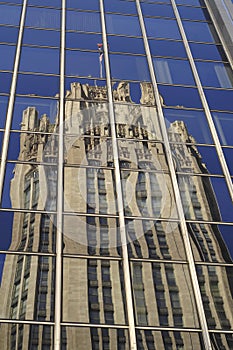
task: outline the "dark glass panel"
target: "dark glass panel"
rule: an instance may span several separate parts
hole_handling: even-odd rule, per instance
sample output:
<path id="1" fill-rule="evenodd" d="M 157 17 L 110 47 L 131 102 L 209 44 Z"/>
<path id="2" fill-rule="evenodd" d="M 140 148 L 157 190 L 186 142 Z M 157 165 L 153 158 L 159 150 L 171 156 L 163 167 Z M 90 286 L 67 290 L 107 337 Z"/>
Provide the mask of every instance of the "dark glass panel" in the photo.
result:
<path id="1" fill-rule="evenodd" d="M 145 16 L 171 17 L 175 17 L 173 10 L 171 5 L 163 4 L 152 4 L 142 3 L 141 6 L 144 17 Z"/>
<path id="2" fill-rule="evenodd" d="M 1 59 L 0 64 L 0 69 L 3 70 L 8 70 L 12 71 L 13 69 L 15 53 L 15 46 L 5 45 L 0 45 L 0 55 Z"/>
<path id="3" fill-rule="evenodd" d="M 233 253 L 232 232 L 232 226 L 219 224 L 220 225 L 209 224 L 205 223 L 187 223 L 187 227 L 189 234 L 193 251 L 194 257 L 196 261 L 215 262 L 228 263 L 232 263 Z M 198 206 L 198 202 L 195 198 L 194 205 Z"/>
<path id="4" fill-rule="evenodd" d="M 196 62 L 196 66 L 203 86 L 219 87 L 224 88 L 232 88 L 233 86 L 233 78 L 232 71 L 230 65 L 217 62 Z"/>
<path id="5" fill-rule="evenodd" d="M 33 349 L 37 349 L 42 343 L 44 349 L 49 350 L 53 350 L 53 327 L 49 325 L 41 325 L 37 324 L 33 325 L 21 324 L 1 323 L 0 333 L 1 339 L 1 344 L 5 350 L 9 350 L 15 347 L 17 341 L 19 349 L 21 343 L 28 348 Z M 41 337 L 43 333 L 43 341 Z"/>
<path id="6" fill-rule="evenodd" d="M 232 90 L 226 91 L 228 90 L 217 90 L 205 89 L 205 94 L 209 105 L 211 109 L 227 111 L 233 111 L 233 107 Z"/>
<path id="7" fill-rule="evenodd" d="M 19 25 L 21 11 L 21 7 L 19 6 L 7 5 L 1 4 L 0 7 L 1 8 L 0 13 L 0 23 L 2 24 L 6 24 Z"/>
<path id="8" fill-rule="evenodd" d="M 5 124 L 7 109 L 8 101 L 8 97 L 4 96 L 0 96 L 0 128 L 4 128 Z"/>
<path id="9" fill-rule="evenodd" d="M 164 108 L 164 114 L 169 134 L 170 141 L 199 143 L 203 143 L 212 144 L 213 142 L 211 135 L 206 118 L 204 112 L 200 111 L 191 110 L 171 109 Z M 182 131 L 183 133 L 181 136 L 178 131 Z"/>
<path id="10" fill-rule="evenodd" d="M 209 329 L 219 329 L 228 330 L 233 329 L 232 319 L 233 315 L 232 280 L 233 276 L 233 272 L 232 267 L 227 267 L 213 266 L 209 265 L 207 266 L 197 265 L 196 268 L 203 301 L 203 304 Z M 224 347 L 225 344 L 229 350 L 231 348 L 226 345 L 232 345 L 232 334 L 229 338 L 230 342 L 229 343 L 225 337 L 215 337 L 212 335 L 219 347 Z"/>
<path id="11" fill-rule="evenodd" d="M 78 1 L 78 2 L 75 0 L 67 0 L 66 3 L 66 7 L 69 8 L 73 8 L 85 10 L 99 10 L 99 6 L 98 2 L 95 1 L 97 0 L 92 0 Z"/>
<path id="12" fill-rule="evenodd" d="M 126 227 L 128 247 L 128 253 L 130 258 L 168 259 L 181 260 L 185 260 L 186 256 L 181 232 L 180 229 L 179 222 L 171 221 L 172 222 L 163 221 L 135 220 L 137 219 L 131 220 L 127 219 L 126 222 Z"/>
<path id="13" fill-rule="evenodd" d="M 81 76 L 85 76 L 89 78 L 94 77 L 100 78 L 101 74 L 100 69 L 102 70 L 102 75 L 104 78 L 105 74 L 104 65 L 104 60 L 103 60 L 101 69 L 100 66 L 99 57 L 99 53 L 75 51 L 66 50 L 66 74 L 68 75 Z"/>
<path id="14" fill-rule="evenodd" d="M 102 256 L 112 256 L 117 257 L 121 256 L 121 243 L 118 219 L 115 217 L 110 217 L 74 215 L 64 215 L 64 226 L 63 231 L 64 253 L 79 255 Z M 93 213 L 93 208 L 88 206 L 87 206 L 85 211 L 89 213 Z M 65 200 L 72 200 L 68 196 Z"/>
<path id="15" fill-rule="evenodd" d="M 40 6 L 57 7 L 61 7 L 61 0 L 29 0 L 28 3 L 28 5 L 36 5 Z"/>
<path id="16" fill-rule="evenodd" d="M 188 266 L 183 264 L 173 264 L 169 263 L 165 264 L 161 264 L 156 262 L 141 262 L 131 262 L 131 277 L 133 289 L 134 304 L 136 317 L 136 325 L 141 326 L 159 326 L 164 327 L 168 326 L 173 327 L 199 327 L 198 316 L 194 301 L 194 297 L 191 285 L 191 280 L 189 275 Z"/>
<path id="17" fill-rule="evenodd" d="M 8 27 L 0 26 L 0 27 L 1 42 L 7 42 L 16 44 L 15 43 L 17 42 L 18 32 L 19 29 L 14 27 Z"/>
<path id="18" fill-rule="evenodd" d="M 30 72 L 49 73 L 58 74 L 59 72 L 59 51 L 55 49 L 42 48 L 22 47 L 20 65 L 19 70 L 21 71 Z"/>
<path id="19" fill-rule="evenodd" d="M 201 6 L 205 6 L 205 5 L 203 1 L 204 0 L 177 0 L 177 4 L 190 5 Z"/>
<path id="20" fill-rule="evenodd" d="M 217 35 L 213 26 L 213 24 L 209 23 L 199 22 L 183 21 L 183 25 L 188 39 L 189 40 L 204 42 L 218 42 L 219 44 L 219 38 L 218 40 Z"/>
<path id="21" fill-rule="evenodd" d="M 124 289 L 124 285 L 122 277 L 123 271 L 121 262 L 117 261 L 90 259 L 64 258 L 63 262 L 63 322 L 74 322 L 98 324 L 124 324 L 126 323 Z"/>
<path id="22" fill-rule="evenodd" d="M 60 43 L 60 32 L 58 31 L 46 30 L 32 29 L 24 28 L 23 44 L 29 44 L 45 46 L 54 46 L 59 47 Z"/>
<path id="23" fill-rule="evenodd" d="M 198 349 L 204 349 L 204 344 L 202 340 L 202 337 L 200 333 L 190 332 L 174 332 L 163 330 L 165 331 L 144 330 L 136 329 L 137 344 L 139 349 L 153 349 L 151 350 L 158 349 L 192 349 L 192 347 Z M 173 303 L 177 305 L 176 298 L 177 297 L 173 297 L 174 301 Z M 179 312 L 177 315 L 177 320 L 179 320 Z"/>
<path id="24" fill-rule="evenodd" d="M 0 250 L 12 251 L 16 252 L 21 251 L 47 253 L 51 253 L 55 252 L 55 232 L 56 218 L 51 214 L 36 214 L 28 212 L 14 212 L 0 211 L 0 217 L 4 234 L 1 240 Z"/>
<path id="25" fill-rule="evenodd" d="M 9 95 L 10 91 L 12 77 L 12 73 L 10 73 L 0 72 L 0 92 L 3 93 L 8 93 Z"/>
<path id="26" fill-rule="evenodd" d="M 154 58 L 153 60 L 157 81 L 160 83 L 176 84 L 189 85 L 195 85 L 194 79 L 193 76 L 189 62 L 185 60 L 180 60 L 161 58 Z"/>
<path id="27" fill-rule="evenodd" d="M 110 1 L 105 1 L 104 5 L 106 13 L 107 12 L 117 12 L 127 14 L 135 14 L 137 13 L 136 6 L 133 2 L 130 2 L 126 1 L 122 2 L 118 0 L 112 0 Z"/>
<path id="28" fill-rule="evenodd" d="M 107 33 L 116 34 L 131 35 L 136 36 L 140 36 L 141 32 L 138 19 L 137 17 L 118 15 L 116 15 L 106 14 L 106 19 Z"/>
<path id="29" fill-rule="evenodd" d="M 53 295 L 55 262 L 53 258 L 46 256 L 14 255 L 6 253 L 2 275 L 1 294 L 1 318 L 4 318 L 14 320 L 22 320 L 53 321 L 54 316 L 53 303 Z M 25 333 L 25 343 L 30 341 L 30 334 Z M 11 336 L 10 332 L 7 336 Z M 3 349 L 11 349 L 7 347 Z"/>
<path id="30" fill-rule="evenodd" d="M 2 205 L 3 208 L 10 208 L 30 210 L 56 210 L 56 188 L 57 184 L 56 173 L 56 166 L 46 165 L 36 165 L 32 162 L 31 164 L 9 163 L 7 164 L 4 185 Z M 36 157 L 26 152 L 25 152 L 20 155 L 20 159 L 25 161 L 36 160 Z"/>
<path id="31" fill-rule="evenodd" d="M 71 30 L 89 32 L 99 32 L 101 31 L 100 26 L 100 17 L 99 13 L 85 12 L 81 12 L 69 11 L 69 9 L 66 13 L 67 15 L 66 24 L 66 28 L 67 30 Z"/>
<path id="32" fill-rule="evenodd" d="M 116 55 L 111 54 L 110 57 L 112 79 L 135 80 L 146 81 L 150 81 L 149 70 L 148 71 L 147 61 L 146 57 L 139 56 L 121 55 Z"/>
<path id="33" fill-rule="evenodd" d="M 220 221 L 233 222 L 233 216 L 232 203 L 228 191 L 225 179 L 215 177 L 197 176 L 179 175 L 179 185 L 183 204 L 185 213 L 187 219 L 195 220 L 208 221 Z"/>
<path id="34" fill-rule="evenodd" d="M 227 164 L 230 172 L 233 177 L 233 149 L 231 148 L 227 149 L 229 148 L 225 148 L 223 149 Z"/>
<path id="35" fill-rule="evenodd" d="M 29 26 L 41 28 L 52 28 L 59 29 L 60 27 L 60 11 L 58 10 L 46 8 L 38 8 L 28 7 L 27 10 L 25 26 Z"/>
<path id="36" fill-rule="evenodd" d="M 58 110 L 57 111 L 58 104 L 57 100 L 54 100 L 29 97 L 16 97 L 14 108 L 13 121 L 12 125 L 12 129 L 26 131 L 39 131 L 40 120 L 43 115 L 46 115 L 49 121 L 50 127 L 46 127 L 46 132 L 53 132 L 54 130 L 53 123 L 54 125 L 57 116 Z"/>
<path id="37" fill-rule="evenodd" d="M 144 19 L 147 31 L 147 35 L 150 37 L 159 38 L 181 39 L 180 33 L 178 27 L 178 26 L 175 20 L 161 19 L 146 18 Z"/>
<path id="38" fill-rule="evenodd" d="M 97 44 L 102 42 L 102 38 L 100 34 L 92 34 L 72 32 L 67 32 L 66 35 L 66 46 L 67 48 L 78 49 L 85 49 L 96 50 L 98 49 Z"/>
<path id="39" fill-rule="evenodd" d="M 120 349 L 125 350 L 130 350 L 128 330 L 119 328 L 115 329 L 102 328 L 98 328 L 90 327 L 92 328 L 84 327 L 63 327 L 62 332 L 63 344 L 65 343 L 69 347 L 75 346 L 75 350 L 82 350 L 84 349 L 89 350 L 98 349 L 100 344 L 103 346 L 103 349 L 120 350 Z"/>
<path id="40" fill-rule="evenodd" d="M 212 112 L 213 119 L 217 130 L 220 141 L 222 145 L 228 145 L 233 146 L 232 132 L 233 122 L 233 114 L 227 113 L 216 112 Z"/>
<path id="41" fill-rule="evenodd" d="M 178 9 L 180 15 L 182 19 L 199 20 L 210 21 L 210 17 L 206 9 L 194 7 L 183 6 L 179 6 Z"/>
<path id="42" fill-rule="evenodd" d="M 196 149 L 197 150 L 196 161 L 198 163 L 196 166 L 195 172 L 205 172 L 205 167 L 206 169 L 206 173 L 213 174 L 222 174 L 222 169 L 220 164 L 219 161 L 215 147 L 198 146 Z M 200 170 L 197 169 L 200 168 Z M 194 153 L 194 148 L 193 151 Z"/>
<path id="43" fill-rule="evenodd" d="M 171 41 L 165 40 L 149 40 L 150 47 L 152 55 L 159 56 L 165 56 L 180 57 L 185 58 L 187 57 L 186 52 L 184 46 L 182 42 Z"/>
<path id="44" fill-rule="evenodd" d="M 18 74 L 18 77 L 16 93 L 19 94 L 27 95 L 32 96 L 49 96 L 53 97 L 57 95 L 59 91 L 59 76 L 53 76 L 25 74 Z"/>
<path id="45" fill-rule="evenodd" d="M 108 35 L 109 51 L 112 52 L 120 52 L 133 53 L 137 53 L 144 54 L 145 52 L 144 46 L 143 44 L 143 40 L 139 38 L 131 38 L 120 36 L 112 36 Z"/>
<path id="46" fill-rule="evenodd" d="M 211 44 L 206 44 L 190 43 L 190 48 L 192 52 L 193 57 L 197 59 L 216 60 L 227 61 L 227 59 L 222 47 L 223 46 Z"/>
<path id="47" fill-rule="evenodd" d="M 198 108 L 202 108 L 202 106 L 200 98 L 197 89 L 193 88 L 170 86 L 165 86 L 159 85 L 159 90 L 163 100 L 163 104 L 166 106 L 175 106 L 180 108 L 185 107 Z"/>

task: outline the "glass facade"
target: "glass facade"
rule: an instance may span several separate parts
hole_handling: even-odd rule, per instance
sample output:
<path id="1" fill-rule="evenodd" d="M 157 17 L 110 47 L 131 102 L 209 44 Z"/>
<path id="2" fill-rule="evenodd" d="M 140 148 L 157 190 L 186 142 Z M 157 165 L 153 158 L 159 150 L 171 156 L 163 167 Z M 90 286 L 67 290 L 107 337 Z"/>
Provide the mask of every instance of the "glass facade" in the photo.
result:
<path id="1" fill-rule="evenodd" d="M 233 142 L 231 129 L 233 125 L 233 85 L 232 62 L 207 0 L 14 0 L 0 2 L 0 221 L 2 226 L 0 244 L 0 348 L 6 350 L 192 350 L 233 350 L 233 183 Z"/>

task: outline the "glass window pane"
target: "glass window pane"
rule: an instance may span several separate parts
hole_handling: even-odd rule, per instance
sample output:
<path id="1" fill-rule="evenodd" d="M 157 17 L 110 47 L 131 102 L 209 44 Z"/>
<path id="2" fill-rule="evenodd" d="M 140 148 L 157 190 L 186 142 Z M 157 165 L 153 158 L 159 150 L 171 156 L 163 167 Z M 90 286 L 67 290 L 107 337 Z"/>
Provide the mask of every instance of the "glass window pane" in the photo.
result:
<path id="1" fill-rule="evenodd" d="M 39 321 L 45 318 L 49 321 L 53 321 L 54 316 L 50 309 L 52 305 L 54 284 L 53 271 L 55 267 L 55 262 L 54 258 L 43 256 L 16 255 L 10 254 L 6 254 L 4 262 L 1 287 L 5 292 L 1 299 L 2 306 L 1 311 L 2 318 L 14 320 L 18 319 L 23 320 L 35 320 Z M 30 340 L 29 332 L 25 330 L 23 337 L 26 344 L 26 339 L 29 347 Z M 13 340 L 9 333 L 4 333 L 4 340 L 7 339 L 8 341 Z M 52 344 L 52 333 L 49 338 Z M 6 345 L 5 350 L 9 347 Z"/>
<path id="2" fill-rule="evenodd" d="M 229 149 L 225 148 L 223 149 L 227 164 L 230 172 L 233 177 L 233 149 Z"/>
<path id="3" fill-rule="evenodd" d="M 4 96 L 0 96 L 0 128 L 4 128 L 5 124 L 6 115 L 8 102 L 8 97 Z"/>
<path id="4" fill-rule="evenodd" d="M 19 6 L 1 5 L 0 18 L 0 23 L 2 24 L 6 24 L 19 25 L 21 11 L 21 7 Z"/>
<path id="5" fill-rule="evenodd" d="M 60 32 L 58 31 L 46 30 L 32 29 L 24 28 L 23 44 L 29 44 L 45 46 L 55 46 L 59 47 L 60 43 Z"/>
<path id="6" fill-rule="evenodd" d="M 163 4 L 152 4 L 142 3 L 141 5 L 142 11 L 144 16 L 153 16 L 170 17 L 175 17 L 173 10 L 171 5 Z"/>
<path id="7" fill-rule="evenodd" d="M 195 85 L 190 65 L 188 61 L 182 60 L 169 59 L 161 58 L 154 58 L 153 61 L 157 80 L 159 83 L 178 84 Z"/>
<path id="8" fill-rule="evenodd" d="M 69 75 L 81 76 L 94 77 L 100 78 L 101 77 L 100 66 L 99 57 L 99 53 L 86 52 L 76 51 L 71 51 L 67 50 L 66 53 L 66 74 Z M 104 64 L 104 60 L 102 63 L 102 72 L 103 78 L 105 75 Z"/>
<path id="9" fill-rule="evenodd" d="M 202 108 L 202 105 L 197 89 L 193 88 L 188 88 L 172 86 L 165 86 L 159 85 L 159 90 L 165 106 L 174 106 L 180 108 L 185 107 L 198 108 Z"/>
<path id="10" fill-rule="evenodd" d="M 139 56 L 119 55 L 112 55 L 114 54 L 110 55 L 110 59 L 112 79 L 135 80 L 145 81 L 149 81 L 150 79 L 149 74 L 146 57 Z"/>
<path id="11" fill-rule="evenodd" d="M 15 53 L 15 46 L 5 45 L 0 45 L 0 58 L 1 56 L 0 65 L 0 70 L 13 70 L 14 61 Z"/>
<path id="12" fill-rule="evenodd" d="M 36 5 L 52 7 L 61 7 L 61 0 L 29 0 L 28 3 L 30 5 Z"/>
<path id="13" fill-rule="evenodd" d="M 193 303 L 193 292 L 191 286 L 191 282 L 187 265 L 133 262 L 131 264 L 131 278 L 133 287 L 134 303 L 136 318 L 136 324 L 139 326 L 168 326 L 168 318 L 170 326 L 185 327 L 195 327 L 199 324 L 197 311 Z M 180 316 L 180 318 L 175 318 L 176 314 Z M 172 300 L 175 306 L 171 307 Z M 190 310 L 192 311 L 190 315 Z"/>
<path id="14" fill-rule="evenodd" d="M 216 62 L 196 62 L 196 66 L 202 83 L 204 86 L 208 86 L 226 88 L 232 88 L 233 86 L 233 78 L 232 71 L 230 65 Z"/>
<path id="15" fill-rule="evenodd" d="M 116 12 L 128 14 L 136 14 L 137 12 L 135 3 L 126 1 L 122 2 L 118 0 L 112 0 L 110 1 L 105 1 L 104 5 L 106 13 L 107 12 Z"/>
<path id="16" fill-rule="evenodd" d="M 216 110 L 220 110 L 233 112 L 233 107 L 232 90 L 226 91 L 228 90 L 217 90 L 205 89 L 205 94 L 208 102 L 211 109 Z"/>
<path id="17" fill-rule="evenodd" d="M 85 49 L 96 50 L 98 49 L 97 45 L 98 43 L 102 43 L 102 38 L 100 34 L 92 34 L 72 32 L 66 32 L 66 46 L 67 48 L 78 49 Z"/>
<path id="18" fill-rule="evenodd" d="M 141 32 L 138 19 L 137 17 L 118 15 L 110 14 L 106 14 L 106 21 L 107 33 L 116 34 L 122 34 L 127 35 L 140 36 Z"/>
<path id="19" fill-rule="evenodd" d="M 222 145 L 226 145 L 233 146 L 232 132 L 233 122 L 233 114 L 228 113 L 212 112 L 213 119 L 217 130 L 220 141 Z"/>
<path id="20" fill-rule="evenodd" d="M 12 77 L 12 73 L 10 73 L 0 72 L 0 91 L 1 93 L 5 93 L 9 94 L 10 93 L 10 89 Z"/>
<path id="21" fill-rule="evenodd" d="M 16 89 L 17 94 L 29 95 L 34 96 L 48 96 L 55 97 L 59 91 L 59 76 L 44 76 L 36 75 L 24 74 L 20 74 L 18 75 L 17 86 L 17 91 Z"/>
<path id="22" fill-rule="evenodd" d="M 15 44 L 17 42 L 18 32 L 19 28 L 9 27 L 0 26 L 0 31 L 1 39 L 0 39 L 2 42 L 13 43 Z"/>
<path id="23" fill-rule="evenodd" d="M 22 71 L 29 72 L 52 73 L 57 74 L 59 73 L 59 51 L 55 49 L 40 48 L 24 47 L 23 46 L 22 50 L 19 70 L 22 72 Z"/>
<path id="24" fill-rule="evenodd" d="M 162 19 L 146 18 L 145 19 L 145 23 L 147 31 L 147 34 L 149 37 L 160 38 L 182 39 L 181 38 L 177 24 L 175 20 Z"/>
<path id="25" fill-rule="evenodd" d="M 163 40 L 149 40 L 150 47 L 152 55 L 159 56 L 165 56 L 180 57 L 185 58 L 187 57 L 186 52 L 184 46 L 182 42 L 171 41 Z"/>
<path id="26" fill-rule="evenodd" d="M 100 323 L 111 324 L 126 324 L 124 306 L 125 302 L 124 297 L 124 285 L 121 277 L 122 271 L 121 262 L 108 260 L 106 261 L 82 259 L 72 259 L 64 258 L 63 271 L 63 281 L 64 285 L 63 302 L 63 322 L 70 322 Z"/>
<path id="27" fill-rule="evenodd" d="M 227 61 L 226 55 L 225 54 L 221 45 L 207 44 L 189 43 L 192 53 L 193 57 L 197 59 L 201 59 L 206 60 L 204 59 L 211 60 L 216 60 Z"/>
<path id="28" fill-rule="evenodd" d="M 206 118 L 204 112 L 200 111 L 191 110 L 171 109 L 164 108 L 164 115 L 168 130 L 169 134 L 169 138 L 171 142 L 173 141 L 184 142 L 205 143 L 209 144 L 213 143 L 211 135 Z M 178 133 L 179 127 L 183 132 L 183 139 L 179 135 L 176 138 L 176 129 Z"/>
<path id="29" fill-rule="evenodd" d="M 143 330 L 137 329 L 136 332 L 137 340 L 137 344 L 139 349 L 170 349 L 190 349 L 193 347 L 197 349 L 204 349 L 204 344 L 200 333 L 190 332 L 155 331 L 147 330 Z M 181 317 L 178 310 L 176 314 Z M 166 312 L 165 315 L 163 318 L 166 319 Z M 164 308 L 164 313 L 166 310 Z"/>
<path id="30" fill-rule="evenodd" d="M 137 53 L 144 54 L 145 52 L 144 46 L 143 44 L 143 40 L 139 38 L 132 38 L 117 36 L 110 36 L 109 34 L 108 38 L 109 50 L 111 52 L 120 52 L 133 53 Z"/>
<path id="31" fill-rule="evenodd" d="M 67 347 L 75 347 L 76 350 L 82 350 L 84 349 L 89 350 L 98 349 L 99 343 L 103 344 L 103 349 L 114 349 L 130 350 L 128 329 L 110 329 L 98 328 L 90 327 L 92 328 L 84 327 L 63 327 L 62 330 L 63 338 L 67 339 L 66 340 Z"/>
<path id="32" fill-rule="evenodd" d="M 210 19 L 210 17 L 206 9 L 202 8 L 194 7 L 182 6 L 178 6 L 178 10 L 181 17 L 181 18 L 193 20 L 198 20 L 209 21 Z"/>
<path id="33" fill-rule="evenodd" d="M 60 27 L 60 11 L 58 10 L 46 8 L 38 8 L 28 7 L 27 10 L 25 26 L 29 26 L 41 28 L 55 28 L 59 29 Z"/>
<path id="34" fill-rule="evenodd" d="M 204 42 L 219 42 L 219 40 L 215 31 L 212 24 L 209 23 L 199 22 L 183 21 L 183 25 L 188 39 L 189 40 Z"/>
<path id="35" fill-rule="evenodd" d="M 67 0 L 66 3 L 66 7 L 69 8 L 73 8 L 85 10 L 99 10 L 99 6 L 98 2 L 95 1 L 97 0 L 86 0 L 85 2 L 81 1 L 71 0 Z"/>
<path id="36" fill-rule="evenodd" d="M 66 28 L 67 30 L 71 30 L 89 32 L 100 32 L 100 17 L 99 13 L 89 12 L 83 12 L 67 11 L 66 14 L 67 14 L 66 23 Z"/>

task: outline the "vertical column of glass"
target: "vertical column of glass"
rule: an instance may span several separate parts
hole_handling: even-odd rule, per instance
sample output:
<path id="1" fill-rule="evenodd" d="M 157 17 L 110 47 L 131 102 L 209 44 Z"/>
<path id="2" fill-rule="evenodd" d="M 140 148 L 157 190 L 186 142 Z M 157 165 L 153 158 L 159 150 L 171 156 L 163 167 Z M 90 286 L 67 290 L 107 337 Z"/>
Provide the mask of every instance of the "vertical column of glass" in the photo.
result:
<path id="1" fill-rule="evenodd" d="M 58 181 L 57 192 L 57 217 L 56 252 L 56 264 L 55 287 L 55 314 L 54 319 L 55 323 L 54 328 L 54 350 L 60 350 L 61 346 L 61 309 L 62 297 L 61 293 L 62 287 L 62 242 L 63 220 L 63 186 L 64 178 L 63 174 L 64 144 L 63 132 L 64 124 L 63 126 L 64 116 L 64 84 L 65 62 L 65 19 L 66 14 L 65 10 L 66 6 L 66 0 L 62 0 L 61 25 L 60 57 L 60 88 L 59 111 L 59 115 L 58 126 L 59 130 L 58 143 L 58 173 L 57 177 Z"/>
<path id="2" fill-rule="evenodd" d="M 208 103 L 200 80 L 190 48 L 188 42 L 182 22 L 179 13 L 175 0 L 170 0 L 176 17 L 177 22 L 183 41 L 186 51 L 190 64 L 194 77 L 200 97 L 206 116 L 212 135 L 220 162 L 232 201 L 233 201 L 233 187 L 232 180 L 230 174 L 221 145 L 220 141 L 218 137 L 216 129 L 213 121 Z"/>
<path id="3" fill-rule="evenodd" d="M 163 112 L 161 102 L 151 56 L 148 40 L 140 4 L 140 0 L 136 0 L 136 4 L 141 28 L 142 32 L 145 49 L 146 53 L 153 87 L 155 96 L 156 103 L 158 111 L 158 116 L 162 134 L 165 147 L 165 151 L 167 158 L 168 166 L 170 171 L 177 207 L 178 214 L 180 221 L 180 225 L 185 247 L 190 273 L 198 311 L 201 326 L 203 334 L 203 338 L 206 350 L 212 349 L 209 335 L 208 330 L 207 322 L 204 311 L 203 304 L 196 271 L 193 253 L 192 252 L 191 244 L 187 228 L 178 184 L 177 180 L 170 146 Z"/>
<path id="4" fill-rule="evenodd" d="M 21 49 L 23 33 L 24 26 L 26 14 L 27 4 L 27 0 L 24 0 L 22 7 L 20 25 L 17 44 L 16 51 L 14 66 L 11 85 L 10 92 L 8 107 L 6 119 L 5 130 L 3 141 L 1 162 L 0 171 L 0 202 L 2 201 L 2 197 L 4 180 L 6 167 L 7 156 L 9 145 L 10 134 L 10 130 L 12 122 L 13 114 L 13 110 L 15 97 L 17 78 L 18 69 L 19 65 Z"/>
<path id="5" fill-rule="evenodd" d="M 109 111 L 109 118 L 111 130 L 114 165 L 115 178 L 117 198 L 117 201 L 119 217 L 120 233 L 122 249 L 123 265 L 125 288 L 127 312 L 129 327 L 130 349 L 135 350 L 137 349 L 136 340 L 135 324 L 133 307 L 132 294 L 130 275 L 130 271 L 128 253 L 126 234 L 124 212 L 123 197 L 122 192 L 120 172 L 118 149 L 117 144 L 115 124 L 115 119 L 113 103 L 111 82 L 107 40 L 105 20 L 104 11 L 104 4 L 103 0 L 100 0 L 101 23 L 102 27 L 102 33 L 104 53 L 105 64 L 106 70 L 106 78 L 108 91 Z"/>

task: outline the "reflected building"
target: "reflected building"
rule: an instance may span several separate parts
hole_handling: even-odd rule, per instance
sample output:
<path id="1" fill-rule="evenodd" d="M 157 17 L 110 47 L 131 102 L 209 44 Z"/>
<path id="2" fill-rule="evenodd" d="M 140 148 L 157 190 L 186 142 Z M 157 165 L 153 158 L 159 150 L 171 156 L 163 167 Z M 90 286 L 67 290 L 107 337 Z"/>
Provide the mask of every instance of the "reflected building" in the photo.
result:
<path id="1" fill-rule="evenodd" d="M 66 94 L 64 131 L 64 193 L 63 262 L 62 315 L 62 349 L 94 349 L 129 350 L 129 339 L 121 240 L 119 228 L 114 169 L 113 147 L 107 100 L 107 88 L 102 86 L 92 86 L 75 82 Z M 124 206 L 125 226 L 130 267 L 138 349 L 204 349 L 200 334 L 182 330 L 187 329 L 201 329 L 188 267 L 185 247 L 179 223 L 174 194 L 158 121 L 158 113 L 150 83 L 141 83 L 141 104 L 135 104 L 131 99 L 129 84 L 121 81 L 113 91 L 115 106 L 116 131 Z M 2 324 L 0 331 L 0 348 L 5 349 L 53 349 L 53 333 L 48 323 L 54 322 L 55 250 L 58 137 L 58 123 L 50 124 L 49 116 L 39 114 L 35 107 L 28 107 L 24 112 L 22 118 L 19 155 L 11 183 L 11 207 L 24 209 L 14 214 L 11 244 L 9 250 L 20 254 L 7 254 L 0 293 L 2 318 L 40 322 L 29 326 L 21 324 Z M 197 263 L 232 262 L 218 227 L 208 222 L 221 220 L 213 188 L 208 177 L 208 171 L 184 122 L 178 120 L 171 124 L 168 132 L 171 143 L 184 210 L 187 218 L 191 220 L 203 221 L 203 223 L 187 223 L 193 254 Z M 196 264 L 197 272 L 207 321 L 211 329 L 230 329 L 233 322 L 232 281 L 227 267 Z M 211 339 L 218 349 L 233 349 L 232 334 L 223 335 L 212 332 Z M 203 176 L 194 177 L 195 173 Z"/>

